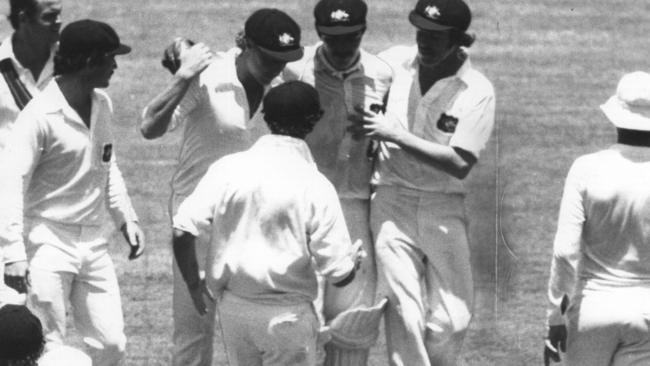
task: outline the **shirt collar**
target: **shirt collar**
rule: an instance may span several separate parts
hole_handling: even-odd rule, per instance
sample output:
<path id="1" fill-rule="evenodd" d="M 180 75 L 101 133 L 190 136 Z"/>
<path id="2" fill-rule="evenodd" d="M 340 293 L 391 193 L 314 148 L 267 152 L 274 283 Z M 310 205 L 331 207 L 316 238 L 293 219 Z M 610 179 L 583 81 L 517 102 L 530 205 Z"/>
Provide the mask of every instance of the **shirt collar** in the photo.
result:
<path id="1" fill-rule="evenodd" d="M 322 46 L 322 41 L 317 46 L 314 58 L 315 71 L 322 71 L 336 78 L 343 80 L 348 78 L 351 76 L 361 74 L 363 73 L 362 60 L 363 55 L 363 51 L 360 50 L 360 55 L 358 59 L 352 66 L 347 69 L 342 71 L 334 68 L 325 57 L 324 52 Z"/>
<path id="2" fill-rule="evenodd" d="M 52 80 L 45 88 L 40 96 L 44 102 L 43 102 L 41 111 L 48 114 L 54 114 L 61 113 L 66 117 L 86 126 L 77 113 L 68 103 L 59 86 L 55 79 Z M 96 107 L 99 102 L 98 92 L 95 89 L 91 97 L 92 109 Z"/>
<path id="3" fill-rule="evenodd" d="M 268 134 L 260 137 L 254 145 L 255 148 L 274 149 L 285 149 L 294 152 L 303 158 L 310 164 L 315 165 L 312 155 L 305 141 L 302 139 L 295 138 L 290 136 L 273 134 Z"/>

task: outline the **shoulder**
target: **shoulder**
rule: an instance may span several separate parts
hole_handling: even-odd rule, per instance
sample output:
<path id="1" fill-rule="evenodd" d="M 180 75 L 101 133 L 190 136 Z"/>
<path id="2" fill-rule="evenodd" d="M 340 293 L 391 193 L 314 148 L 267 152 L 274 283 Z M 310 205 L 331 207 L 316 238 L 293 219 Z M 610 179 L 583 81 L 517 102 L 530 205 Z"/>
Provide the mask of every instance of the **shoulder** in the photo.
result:
<path id="1" fill-rule="evenodd" d="M 241 53 L 241 49 L 237 48 L 233 48 L 224 52 L 220 52 L 216 53 L 214 60 L 202 71 L 198 78 L 199 84 L 202 85 L 219 86 L 225 84 L 229 84 L 233 82 L 233 78 L 236 77 L 235 61 L 238 55 Z"/>
<path id="2" fill-rule="evenodd" d="M 472 66 L 467 70 L 466 75 L 463 76 L 463 79 L 467 81 L 471 88 L 480 92 L 487 95 L 494 96 L 495 93 L 493 85 L 487 77 L 480 71 L 476 69 Z"/>
<path id="3" fill-rule="evenodd" d="M 417 55 L 417 46 L 397 45 L 379 53 L 378 56 L 380 58 L 390 65 L 394 69 L 403 68 L 407 68 L 414 60 Z"/>
<path id="4" fill-rule="evenodd" d="M 315 44 L 317 45 L 307 46 L 304 49 L 304 53 L 302 58 L 296 61 L 288 63 L 287 64 L 281 75 L 284 81 L 301 79 L 301 77 L 308 68 L 313 68 L 314 64 L 314 58 L 319 44 Z"/>
<path id="5" fill-rule="evenodd" d="M 392 68 L 386 61 L 379 57 L 363 50 L 361 50 L 361 60 L 366 76 L 372 77 L 374 79 L 385 81 L 390 81 L 392 78 L 393 72 Z"/>

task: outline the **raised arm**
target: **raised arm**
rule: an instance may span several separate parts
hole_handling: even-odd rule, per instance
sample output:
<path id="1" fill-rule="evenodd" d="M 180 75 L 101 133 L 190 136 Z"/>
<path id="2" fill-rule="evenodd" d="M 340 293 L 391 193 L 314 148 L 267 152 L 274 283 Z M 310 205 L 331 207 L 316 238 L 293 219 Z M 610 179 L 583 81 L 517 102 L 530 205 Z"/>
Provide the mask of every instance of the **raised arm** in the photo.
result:
<path id="1" fill-rule="evenodd" d="M 171 80 L 162 92 L 149 102 L 145 108 L 140 126 L 140 130 L 143 136 L 147 139 L 152 139 L 157 138 L 165 134 L 169 127 L 172 117 L 174 111 L 188 91 L 192 82 L 209 64 L 214 56 L 204 43 L 198 43 L 192 46 L 183 46 L 184 43 L 178 43 L 178 62 L 181 64 L 174 74 Z"/>

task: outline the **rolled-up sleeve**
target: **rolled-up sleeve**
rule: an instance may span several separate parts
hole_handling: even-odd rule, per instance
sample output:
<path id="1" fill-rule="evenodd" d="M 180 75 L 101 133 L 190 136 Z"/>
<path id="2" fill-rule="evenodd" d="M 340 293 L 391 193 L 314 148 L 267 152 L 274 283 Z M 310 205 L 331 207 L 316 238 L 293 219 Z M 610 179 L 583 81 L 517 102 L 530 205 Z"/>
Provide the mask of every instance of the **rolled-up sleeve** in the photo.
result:
<path id="1" fill-rule="evenodd" d="M 173 218 L 173 228 L 189 233 L 195 236 L 199 236 L 200 232 L 206 230 L 211 224 L 214 217 L 218 194 L 221 187 L 219 181 L 219 174 L 218 162 L 210 167 L 208 171 L 200 181 L 195 189 L 180 205 L 175 216 Z"/>
<path id="2" fill-rule="evenodd" d="M 547 311 L 547 325 L 556 325 L 565 324 L 561 312 L 561 306 L 564 295 L 570 297 L 574 290 L 576 282 L 576 267 L 581 255 L 581 245 L 583 226 L 585 219 L 585 213 L 583 201 L 583 190 L 581 181 L 582 175 L 579 161 L 575 161 L 571 168 L 566 180 L 559 213 L 557 230 L 554 241 L 548 288 L 548 297 L 549 303 Z"/>
<path id="3" fill-rule="evenodd" d="M 486 147 L 487 142 L 489 139 L 494 125 L 495 115 L 495 101 L 494 92 L 491 85 L 485 85 L 482 89 L 482 93 L 478 93 L 480 98 L 474 100 L 472 104 L 464 108 L 464 113 L 459 116 L 459 122 L 453 135 L 450 140 L 449 145 L 454 147 L 458 147 L 471 153 L 478 159 L 482 150 Z"/>
<path id="4" fill-rule="evenodd" d="M 341 280 L 348 276 L 354 267 L 352 248 L 348 231 L 336 191 L 328 182 L 323 182 L 329 184 L 313 184 L 314 192 L 309 193 L 312 198 L 311 210 L 312 214 L 308 227 L 310 253 L 314 260 L 317 272 L 334 282 Z"/>
<path id="5" fill-rule="evenodd" d="M 110 163 L 107 187 L 107 192 L 106 196 L 108 199 L 107 206 L 115 224 L 118 228 L 123 224 L 127 222 L 138 221 L 137 215 L 132 205 L 124 179 L 114 157 L 113 156 Z"/>

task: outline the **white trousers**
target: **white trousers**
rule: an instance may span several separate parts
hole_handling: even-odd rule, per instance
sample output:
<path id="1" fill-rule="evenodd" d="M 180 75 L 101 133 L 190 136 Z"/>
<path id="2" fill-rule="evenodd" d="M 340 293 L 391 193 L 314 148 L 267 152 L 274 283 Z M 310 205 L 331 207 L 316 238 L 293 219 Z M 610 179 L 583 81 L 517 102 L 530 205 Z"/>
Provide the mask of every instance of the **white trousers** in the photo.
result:
<path id="1" fill-rule="evenodd" d="M 462 195 L 437 194 L 393 187 L 378 187 L 371 204 L 371 229 L 375 237 L 376 253 L 380 282 L 379 296 L 387 295 L 388 301 L 385 316 L 385 323 L 389 364 L 395 366 L 406 366 L 455 365 L 471 316 L 473 304 L 473 287 Z"/>
<path id="2" fill-rule="evenodd" d="M 571 300 L 567 313 L 568 327 L 566 365 L 573 366 L 617 366 L 650 365 L 650 288 L 630 287 L 585 289 L 577 293 Z"/>
<path id="3" fill-rule="evenodd" d="M 98 228 L 75 225 L 64 225 L 47 222 L 32 222 L 27 229 L 27 250 L 31 284 L 28 296 L 28 305 L 39 318 L 43 326 L 46 342 L 46 351 L 62 345 L 66 334 L 66 316 L 68 307 L 71 308 L 75 327 L 83 338 L 95 366 L 122 365 L 126 342 L 119 289 L 113 263 L 107 251 L 108 246 Z"/>
<path id="4" fill-rule="evenodd" d="M 215 321 L 215 313 L 216 305 L 212 302 L 205 303 L 208 307 L 208 314 L 201 316 L 193 305 L 187 286 L 183 279 L 175 259 L 173 265 L 173 297 L 172 301 L 173 331 L 172 366 L 212 366 L 213 350 L 213 340 Z M 206 236 L 200 235 L 195 244 L 198 265 L 202 274 L 204 274 L 205 259 L 207 254 Z M 170 201 L 170 219 L 175 214 L 178 207 L 187 196 L 173 195 Z"/>
<path id="5" fill-rule="evenodd" d="M 227 291 L 219 301 L 219 308 L 228 358 L 230 366 L 314 366 L 316 362 L 316 347 L 319 323 L 311 303 L 291 305 L 264 305 L 240 298 Z"/>

